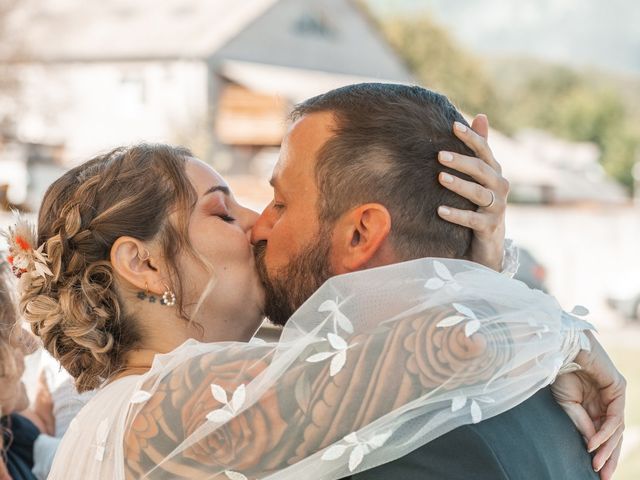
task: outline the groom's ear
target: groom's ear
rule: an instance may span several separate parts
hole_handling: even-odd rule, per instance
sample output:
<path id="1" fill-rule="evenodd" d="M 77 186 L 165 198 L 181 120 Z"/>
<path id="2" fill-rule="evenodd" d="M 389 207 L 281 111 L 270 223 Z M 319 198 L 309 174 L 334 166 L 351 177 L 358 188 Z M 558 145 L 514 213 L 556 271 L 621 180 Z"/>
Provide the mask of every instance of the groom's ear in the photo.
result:
<path id="1" fill-rule="evenodd" d="M 332 237 L 332 266 L 335 274 L 345 273 L 387 264 L 392 262 L 392 250 L 389 244 L 388 240 L 391 229 L 391 217 L 387 209 L 381 204 L 372 203 L 358 206 L 344 214 L 336 223 Z"/>

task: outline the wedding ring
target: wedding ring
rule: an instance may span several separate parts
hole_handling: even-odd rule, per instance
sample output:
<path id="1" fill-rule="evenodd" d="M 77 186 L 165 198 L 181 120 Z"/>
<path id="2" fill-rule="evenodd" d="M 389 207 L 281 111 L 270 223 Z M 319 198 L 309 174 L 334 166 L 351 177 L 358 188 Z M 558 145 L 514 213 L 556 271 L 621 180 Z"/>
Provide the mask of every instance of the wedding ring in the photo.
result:
<path id="1" fill-rule="evenodd" d="M 489 208 L 493 206 L 495 202 L 496 198 L 494 193 L 492 190 L 488 190 L 491 195 L 491 200 L 489 204 L 485 206 L 480 206 L 483 208 Z"/>

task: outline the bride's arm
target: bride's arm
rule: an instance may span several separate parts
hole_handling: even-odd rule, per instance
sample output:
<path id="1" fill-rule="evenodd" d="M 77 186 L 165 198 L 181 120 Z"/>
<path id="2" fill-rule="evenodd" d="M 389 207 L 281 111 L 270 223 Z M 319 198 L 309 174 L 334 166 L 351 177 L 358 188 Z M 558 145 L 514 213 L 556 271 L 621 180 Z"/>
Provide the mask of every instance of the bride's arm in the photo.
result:
<path id="1" fill-rule="evenodd" d="M 169 478 L 180 475 L 231 478 L 239 471 L 248 478 L 260 478 L 312 458 L 328 471 L 348 474 L 347 461 L 353 466 L 366 457 L 388 433 L 410 425 L 399 438 L 396 434 L 390 441 L 416 447 L 462 424 L 493 416 L 515 406 L 553 379 L 561 365 L 578 352 L 562 348 L 566 339 L 560 310 L 521 311 L 519 316 L 498 315 L 486 302 L 477 299 L 461 305 L 420 305 L 379 322 L 373 311 L 370 327 L 363 326 L 366 318 L 356 324 L 360 331 L 348 336 L 334 313 L 314 330 L 282 344 L 211 346 L 211 353 L 199 354 L 182 362 L 164 376 L 152 376 L 142 389 L 153 395 L 139 395 L 145 402 L 134 406 L 131 426 L 124 443 L 128 477 Z M 364 458 L 352 460 L 348 453 L 358 445 L 348 443 L 357 438 Z M 335 457 L 342 450 L 348 456 Z M 419 417 L 420 422 L 405 423 Z M 357 437 L 346 437 L 356 431 Z"/>
<path id="2" fill-rule="evenodd" d="M 435 326 L 435 318 L 427 322 L 418 316 L 412 320 L 401 321 L 387 332 L 351 337 L 342 368 L 335 359 L 340 353 L 323 360 L 318 360 L 336 350 L 329 344 L 305 342 L 307 348 L 297 348 L 296 359 L 275 382 L 269 379 L 278 347 L 274 345 L 257 346 L 235 345 L 218 352 L 197 356 L 183 363 L 158 385 L 153 396 L 137 415 L 125 444 L 130 475 L 136 478 L 151 470 L 181 442 L 210 423 L 212 432 L 202 432 L 203 438 L 184 450 L 179 456 L 159 466 L 168 473 L 177 474 L 187 468 L 202 469 L 210 474 L 228 469 L 253 474 L 276 471 L 319 451 L 395 409 L 405 405 L 437 387 L 453 390 L 458 386 L 486 381 L 511 354 L 506 351 L 498 353 L 484 332 L 465 337 L 463 324 L 455 326 L 446 334 Z M 217 429 L 206 417 L 225 421 L 225 400 L 231 404 L 226 410 L 233 415 L 233 397 L 240 387 L 245 389 L 244 402 L 238 401 L 236 410 L 245 409 Z M 249 406 L 251 385 L 258 389 L 263 380 L 271 385 Z M 443 312 L 437 317 L 443 319 L 456 312 Z M 183 461 L 187 458 L 196 459 L 195 463 Z"/>
<path id="3" fill-rule="evenodd" d="M 591 332 L 586 332 L 590 342 L 591 350 L 582 350 L 574 361 L 581 367 L 578 371 L 565 375 L 559 376 L 552 386 L 554 396 L 586 440 L 588 450 L 593 453 L 593 469 L 598 471 L 602 480 L 609 480 L 615 471 L 621 451 L 624 428 L 624 415 L 626 395 L 626 380 L 617 369 L 603 348 Z"/>

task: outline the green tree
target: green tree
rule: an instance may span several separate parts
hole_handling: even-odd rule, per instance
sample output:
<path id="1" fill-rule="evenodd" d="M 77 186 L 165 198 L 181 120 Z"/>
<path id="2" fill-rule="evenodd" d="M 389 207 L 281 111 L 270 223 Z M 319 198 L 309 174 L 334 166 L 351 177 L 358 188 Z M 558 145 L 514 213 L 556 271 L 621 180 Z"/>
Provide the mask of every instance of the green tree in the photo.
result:
<path id="1" fill-rule="evenodd" d="M 640 155 L 640 108 L 634 108 L 633 104 L 640 105 L 640 98 L 628 85 L 640 87 L 640 82 L 617 82 L 597 72 L 585 72 L 564 66 L 521 58 L 504 60 L 497 62 L 482 61 L 453 40 L 447 31 L 425 14 L 410 17 L 398 16 L 378 20 L 383 33 L 416 77 L 423 85 L 446 94 L 462 110 L 470 114 L 481 112 L 489 114 L 492 125 L 510 135 L 525 127 L 539 128 L 567 140 L 594 142 L 601 150 L 601 163 L 611 175 L 627 186 L 632 186 L 631 168 Z"/>
<path id="2" fill-rule="evenodd" d="M 536 68 L 531 70 L 523 69 L 520 74 L 524 76 L 524 80 L 510 80 L 512 84 L 501 98 L 507 121 L 510 125 L 528 126 L 548 131 L 560 137 L 575 141 L 594 142 L 601 150 L 602 154 L 600 160 L 609 174 L 628 187 L 632 185 L 631 169 L 637 158 L 637 153 L 640 146 L 640 131 L 632 126 L 638 124 L 634 119 L 635 112 L 626 105 L 624 91 L 602 76 L 577 71 L 563 66 L 551 65 L 540 65 L 536 63 Z M 500 78 L 494 77 L 496 83 L 500 83 Z"/>
<path id="3" fill-rule="evenodd" d="M 387 39 L 419 81 L 427 87 L 445 94 L 462 110 L 470 114 L 482 112 L 488 114 L 496 126 L 500 127 L 500 105 L 497 100 L 496 94 L 489 77 L 479 60 L 459 46 L 445 30 L 425 15 L 414 18 L 394 17 L 382 21 L 381 28 Z"/>

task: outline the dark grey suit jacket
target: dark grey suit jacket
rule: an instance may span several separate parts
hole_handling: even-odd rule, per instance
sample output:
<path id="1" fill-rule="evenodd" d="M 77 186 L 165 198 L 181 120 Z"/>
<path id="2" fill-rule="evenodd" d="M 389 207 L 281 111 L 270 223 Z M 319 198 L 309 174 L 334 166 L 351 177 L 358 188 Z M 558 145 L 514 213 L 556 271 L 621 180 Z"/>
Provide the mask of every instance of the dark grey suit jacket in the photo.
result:
<path id="1" fill-rule="evenodd" d="M 572 480 L 599 479 L 598 475 L 592 470 L 590 457 L 581 436 L 568 417 L 553 399 L 549 388 L 545 388 L 518 406 L 502 414 L 474 425 L 462 426 L 397 460 L 353 476 L 352 480 Z"/>

